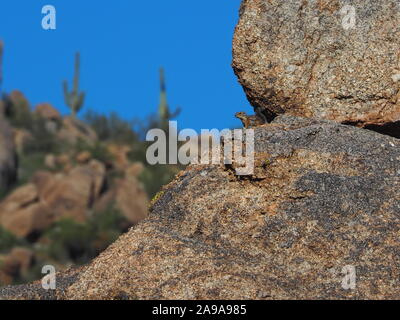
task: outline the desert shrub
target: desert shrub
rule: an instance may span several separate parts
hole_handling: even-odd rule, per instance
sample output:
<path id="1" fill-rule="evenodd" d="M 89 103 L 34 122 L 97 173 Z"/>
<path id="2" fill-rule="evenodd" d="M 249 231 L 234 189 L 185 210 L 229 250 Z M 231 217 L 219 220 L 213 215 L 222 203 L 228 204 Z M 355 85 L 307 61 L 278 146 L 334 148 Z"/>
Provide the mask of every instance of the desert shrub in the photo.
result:
<path id="1" fill-rule="evenodd" d="M 95 257 L 117 239 L 122 232 L 122 227 L 124 219 L 120 213 L 111 206 L 105 210 L 94 215 L 84 223 L 78 223 L 69 219 L 65 219 L 58 222 L 50 229 L 45 233 L 44 237 L 48 239 L 49 244 L 45 250 L 45 252 L 50 258 L 55 260 L 60 263 L 68 263 L 83 264 L 88 262 Z"/>
<path id="2" fill-rule="evenodd" d="M 109 115 L 103 115 L 91 110 L 86 113 L 84 117 L 84 121 L 88 124 L 94 129 L 98 136 L 100 141 L 110 141 L 127 144 L 132 143 L 138 140 L 136 132 L 132 130 L 133 125 L 133 121 L 128 121 L 123 119 L 119 117 L 117 113 L 113 112 Z"/>
<path id="3" fill-rule="evenodd" d="M 5 188 L 1 189 L 0 187 L 0 201 L 1 201 L 6 197 L 9 192 L 9 190 L 7 189 L 3 189 Z"/>
<path id="4" fill-rule="evenodd" d="M 72 220 L 66 219 L 58 222 L 44 235 L 49 239 L 50 243 L 47 249 L 47 254 L 52 258 L 60 262 L 66 263 L 70 261 L 76 262 L 89 259 L 92 254 L 89 241 L 90 236 L 86 225 L 78 223 Z"/>
<path id="5" fill-rule="evenodd" d="M 125 144 L 131 146 L 131 151 L 128 155 L 131 162 L 140 162 L 145 164 L 145 168 L 140 177 L 141 182 L 142 182 L 149 197 L 153 197 L 160 189 L 164 185 L 170 182 L 179 170 L 183 169 L 185 166 L 175 165 L 157 165 L 151 166 L 147 164 L 146 155 L 146 151 L 148 147 L 152 142 L 145 141 L 147 132 L 151 129 L 165 127 L 157 115 L 150 115 L 144 120 L 135 119 L 131 121 L 127 121 L 120 118 L 116 113 L 112 113 L 108 116 L 97 113 L 93 111 L 88 111 L 85 116 L 84 119 L 96 132 L 101 141 L 108 141 Z M 168 129 L 164 129 L 167 135 L 168 135 Z"/>
<path id="6" fill-rule="evenodd" d="M 18 238 L 11 233 L 0 226 L 0 253 L 5 253 L 9 251 L 13 248 L 17 246 L 20 246 L 25 245 L 24 241 Z"/>
<path id="7" fill-rule="evenodd" d="M 147 194 L 148 194 L 149 198 L 153 198 L 161 188 L 163 186 L 167 184 L 173 180 L 174 176 L 178 173 L 180 169 L 178 166 L 168 165 L 155 165 L 153 166 L 147 166 L 143 171 L 139 177 L 139 179 L 143 184 Z"/>
<path id="8" fill-rule="evenodd" d="M 46 128 L 46 120 L 38 116 L 34 116 L 31 118 L 31 122 L 27 130 L 29 130 L 32 136 L 32 140 L 28 141 L 24 148 L 24 153 L 28 154 L 33 153 L 46 153 L 44 154 L 53 153 L 58 153 L 60 149 L 60 144 L 56 136 Z"/>
<path id="9" fill-rule="evenodd" d="M 92 158 L 100 161 L 104 163 L 108 163 L 113 161 L 113 157 L 107 149 L 107 147 L 102 142 L 98 141 L 91 145 L 81 139 L 80 138 L 74 147 L 75 151 L 75 152 L 80 153 L 78 152 L 86 151 L 90 152 Z"/>
<path id="10" fill-rule="evenodd" d="M 19 157 L 19 172 L 18 177 L 17 186 L 20 186 L 28 182 L 31 178 L 37 171 L 45 169 L 44 161 L 45 153 L 32 153 L 30 154 L 24 154 Z"/>

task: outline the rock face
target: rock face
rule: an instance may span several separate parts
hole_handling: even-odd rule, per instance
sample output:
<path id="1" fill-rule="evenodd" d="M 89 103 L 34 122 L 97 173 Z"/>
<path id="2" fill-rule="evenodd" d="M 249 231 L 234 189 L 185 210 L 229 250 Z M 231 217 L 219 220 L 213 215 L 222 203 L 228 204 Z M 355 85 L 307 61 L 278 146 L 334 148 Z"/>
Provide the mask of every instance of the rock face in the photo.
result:
<path id="1" fill-rule="evenodd" d="M 287 113 L 291 115 L 322 119 L 329 119 L 344 123 L 349 123 L 364 127 L 376 127 L 399 124 L 400 118 L 400 7 L 397 0 L 378 1 L 372 0 L 317 0 L 313 1 L 293 0 L 284 1 L 272 0 L 243 0 L 240 20 L 236 29 L 233 46 L 233 67 L 252 105 L 263 110 L 271 119 L 277 114 Z M 382 129 L 395 130 L 391 127 Z"/>
<path id="2" fill-rule="evenodd" d="M 245 178 L 236 177 L 232 168 L 221 166 L 191 166 L 179 175 L 161 194 L 152 206 L 149 218 L 123 236 L 70 281 L 55 297 L 63 299 L 117 299 L 122 296 L 134 299 L 394 299 L 400 298 L 399 287 L 400 244 L 398 240 L 400 233 L 400 140 L 367 130 L 342 125 L 329 121 L 280 116 L 273 123 L 255 129 L 255 175 Z M 30 286 L 0 290 L 0 298 L 45 298 L 44 294 Z M 354 266 L 356 273 L 356 288 L 348 291 L 342 287 L 344 267 Z M 68 275 L 60 274 L 62 280 Z"/>
<path id="3" fill-rule="evenodd" d="M 17 236 L 20 237 L 29 237 L 41 232 L 51 225 L 54 220 L 52 212 L 42 203 L 40 203 L 39 197 L 36 186 L 32 184 L 28 184 L 17 189 L 2 202 L 0 208 L 0 225 Z"/>
<path id="4" fill-rule="evenodd" d="M 0 193 L 4 190 L 11 184 L 15 181 L 17 172 L 17 160 L 13 138 L 12 130 L 4 119 L 2 115 L 0 115 Z"/>

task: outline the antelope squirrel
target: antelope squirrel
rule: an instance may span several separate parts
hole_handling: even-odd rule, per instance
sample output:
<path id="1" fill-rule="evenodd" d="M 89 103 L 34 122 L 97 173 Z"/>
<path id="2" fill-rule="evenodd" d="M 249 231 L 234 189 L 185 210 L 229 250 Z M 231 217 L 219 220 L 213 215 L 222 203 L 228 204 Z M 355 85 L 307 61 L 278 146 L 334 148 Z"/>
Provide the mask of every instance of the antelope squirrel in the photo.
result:
<path id="1" fill-rule="evenodd" d="M 236 118 L 240 119 L 243 125 L 246 129 L 262 125 L 268 122 L 263 118 L 258 115 L 259 114 L 253 115 L 248 115 L 244 112 L 237 112 L 235 115 Z"/>

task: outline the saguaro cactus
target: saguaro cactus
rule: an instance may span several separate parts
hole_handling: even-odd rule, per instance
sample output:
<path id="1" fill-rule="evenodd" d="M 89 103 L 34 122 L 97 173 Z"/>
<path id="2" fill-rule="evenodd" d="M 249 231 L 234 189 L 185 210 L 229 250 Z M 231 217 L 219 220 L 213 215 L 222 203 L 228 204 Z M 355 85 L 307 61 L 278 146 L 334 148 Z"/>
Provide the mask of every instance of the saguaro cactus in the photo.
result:
<path id="1" fill-rule="evenodd" d="M 163 68 L 160 68 L 160 100 L 158 112 L 160 121 L 162 127 L 168 127 L 168 122 L 169 120 L 178 116 L 181 110 L 182 109 L 178 108 L 173 112 L 171 113 L 168 103 L 167 99 L 166 84 L 164 70 Z"/>
<path id="2" fill-rule="evenodd" d="M 2 69 L 3 55 L 4 45 L 2 40 L 0 40 L 0 96 L 2 92 L 3 75 L 3 67 Z"/>
<path id="3" fill-rule="evenodd" d="M 80 111 L 83 106 L 85 97 L 85 92 L 79 92 L 79 87 L 80 65 L 80 54 L 76 52 L 75 59 L 75 67 L 72 92 L 68 90 L 68 82 L 65 80 L 63 83 L 65 102 L 67 106 L 71 109 L 71 113 L 74 118 L 79 111 Z"/>
<path id="4" fill-rule="evenodd" d="M 169 109 L 167 99 L 166 88 L 164 70 L 163 68 L 160 68 L 160 94 L 159 113 L 159 117 L 162 122 L 167 121 L 168 121 L 169 117 Z"/>

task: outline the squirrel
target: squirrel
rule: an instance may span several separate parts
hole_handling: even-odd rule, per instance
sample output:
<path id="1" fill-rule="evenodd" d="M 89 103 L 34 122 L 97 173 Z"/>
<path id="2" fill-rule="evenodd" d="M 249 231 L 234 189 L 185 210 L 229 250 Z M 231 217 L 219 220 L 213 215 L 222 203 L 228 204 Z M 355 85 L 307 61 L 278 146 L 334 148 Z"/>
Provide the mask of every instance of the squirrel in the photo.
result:
<path id="1" fill-rule="evenodd" d="M 241 120 L 243 125 L 246 129 L 262 125 L 266 123 L 267 123 L 265 117 L 262 117 L 257 114 L 255 115 L 248 115 L 244 112 L 237 112 L 235 115 L 235 117 Z"/>

